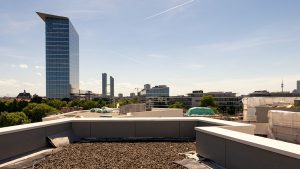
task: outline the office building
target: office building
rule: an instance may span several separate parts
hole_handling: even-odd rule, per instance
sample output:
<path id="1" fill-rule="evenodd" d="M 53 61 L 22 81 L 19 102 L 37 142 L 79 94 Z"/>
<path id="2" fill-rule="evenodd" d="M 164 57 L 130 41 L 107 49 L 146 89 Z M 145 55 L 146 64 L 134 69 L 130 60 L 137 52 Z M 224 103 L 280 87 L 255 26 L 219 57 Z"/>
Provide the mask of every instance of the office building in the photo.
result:
<path id="1" fill-rule="evenodd" d="M 106 73 L 102 73 L 102 97 L 105 98 L 114 98 L 114 78 L 111 76 L 110 75 L 109 84 L 107 82 L 107 75 Z M 107 85 L 108 87 L 109 85 L 109 92 L 108 92 L 107 88 L 108 89 Z"/>
<path id="2" fill-rule="evenodd" d="M 297 83 L 297 93 L 300 93 L 300 80 L 298 80 Z"/>
<path id="3" fill-rule="evenodd" d="M 242 97 L 240 97 L 236 96 L 236 93 L 228 92 L 210 92 L 204 93 L 203 90 L 198 90 L 196 91 L 192 91 L 192 93 L 189 93 L 188 96 L 192 98 L 192 107 L 199 107 L 201 103 L 201 98 L 204 96 L 209 96 L 209 95 L 214 97 L 216 105 L 218 106 L 218 108 L 222 113 L 235 114 L 240 112 L 242 107 Z"/>
<path id="4" fill-rule="evenodd" d="M 79 93 L 79 36 L 71 22 L 68 17 L 52 15 L 38 12 L 37 13 L 42 19 L 45 23 L 46 47 L 46 97 L 59 99 L 68 98 Z"/>
<path id="5" fill-rule="evenodd" d="M 106 73 L 102 73 L 102 95 L 103 97 L 107 96 L 107 74 Z"/>
<path id="6" fill-rule="evenodd" d="M 150 88 L 150 86 L 151 85 L 147 84 L 145 86 L 144 84 L 144 89 L 141 91 L 140 92 L 141 96 L 150 97 L 169 97 L 169 87 L 168 87 L 165 85 L 160 85 Z"/>
<path id="7" fill-rule="evenodd" d="M 110 78 L 110 98 L 114 98 L 114 79 L 111 75 Z"/>
<path id="8" fill-rule="evenodd" d="M 165 85 L 161 85 L 155 86 L 151 88 L 150 84 L 145 84 L 143 89 L 138 93 L 139 97 L 139 101 L 142 103 L 146 103 L 146 107 L 149 108 L 163 108 L 168 107 L 169 95 L 169 87 L 168 87 Z"/>

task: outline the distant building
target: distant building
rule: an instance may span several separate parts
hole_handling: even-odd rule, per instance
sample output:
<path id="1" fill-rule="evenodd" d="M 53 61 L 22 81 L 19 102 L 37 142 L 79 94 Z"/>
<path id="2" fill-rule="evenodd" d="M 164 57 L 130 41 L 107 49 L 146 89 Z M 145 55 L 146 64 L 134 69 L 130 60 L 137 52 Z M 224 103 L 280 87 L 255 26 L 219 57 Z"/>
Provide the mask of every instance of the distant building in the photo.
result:
<path id="1" fill-rule="evenodd" d="M 196 107 L 200 106 L 201 102 L 201 98 L 204 96 L 208 96 L 209 95 L 213 96 L 217 105 L 219 110 L 220 110 L 224 113 L 235 114 L 241 111 L 242 103 L 242 97 L 240 97 L 236 96 L 236 93 L 228 92 L 209 92 L 205 93 L 201 90 L 198 90 L 188 94 L 188 96 L 192 98 L 192 107 Z"/>
<path id="2" fill-rule="evenodd" d="M 139 97 L 139 101 L 142 103 L 146 103 L 146 107 L 149 108 L 163 108 L 168 107 L 169 97 L 169 87 L 168 87 L 165 85 L 161 85 L 155 86 L 151 88 L 151 85 L 149 84 L 145 84 L 143 89 L 138 93 Z"/>
<path id="3" fill-rule="evenodd" d="M 79 92 L 79 36 L 71 22 L 67 17 L 48 14 L 42 13 L 37 12 L 37 13 L 45 23 L 46 47 L 46 97 L 58 99 L 69 98 L 73 95 L 77 95 Z"/>
<path id="4" fill-rule="evenodd" d="M 123 94 L 121 93 L 119 93 L 118 96 L 118 98 L 123 98 Z"/>
<path id="5" fill-rule="evenodd" d="M 179 96 L 170 96 L 169 99 L 168 104 L 170 105 L 175 103 L 178 102 L 182 103 L 186 108 L 190 108 L 193 107 L 192 104 L 192 97 L 188 96 L 181 95 Z"/>
<path id="6" fill-rule="evenodd" d="M 300 80 L 298 80 L 297 83 L 297 93 L 300 93 Z"/>
<path id="7" fill-rule="evenodd" d="M 110 78 L 110 98 L 114 98 L 114 79 L 111 75 Z"/>
<path id="8" fill-rule="evenodd" d="M 151 85 L 147 84 L 143 87 L 145 88 L 141 91 L 140 92 L 141 96 L 150 97 L 169 97 L 169 87 L 168 87 L 165 85 L 160 85 L 150 88 L 150 86 Z"/>
<path id="9" fill-rule="evenodd" d="M 135 93 L 130 93 L 130 97 L 132 98 L 135 97 Z"/>
<path id="10" fill-rule="evenodd" d="M 107 74 L 106 73 L 102 73 L 102 96 L 105 97 L 107 96 Z"/>
<path id="11" fill-rule="evenodd" d="M 292 92 L 270 92 L 266 90 L 262 90 L 260 91 L 255 91 L 249 94 L 248 96 L 251 97 L 299 97 L 300 95 L 300 93 L 294 92 L 290 93 Z"/>
<path id="12" fill-rule="evenodd" d="M 25 89 L 23 93 L 19 93 L 17 97 L 16 98 L 17 101 L 25 101 L 30 102 L 32 98 L 31 94 L 26 92 L 26 91 Z"/>
<path id="13" fill-rule="evenodd" d="M 102 97 L 105 98 L 114 98 L 114 79 L 111 75 L 110 77 L 110 81 L 109 82 L 111 83 L 107 84 L 107 75 L 106 73 L 102 73 Z M 108 94 L 107 87 L 109 84 L 109 92 Z"/>

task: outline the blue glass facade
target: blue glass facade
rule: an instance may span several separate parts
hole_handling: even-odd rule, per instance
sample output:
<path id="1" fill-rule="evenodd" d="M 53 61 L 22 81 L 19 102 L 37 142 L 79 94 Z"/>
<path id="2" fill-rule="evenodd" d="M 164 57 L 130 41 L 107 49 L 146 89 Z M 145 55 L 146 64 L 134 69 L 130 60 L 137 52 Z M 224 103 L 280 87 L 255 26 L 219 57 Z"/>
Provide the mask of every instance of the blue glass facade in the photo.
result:
<path id="1" fill-rule="evenodd" d="M 75 94 L 79 92 L 79 37 L 75 29 L 72 24 L 68 18 L 45 14 L 38 13 L 45 22 L 46 24 L 46 97 L 49 98 L 58 98 L 56 99 L 70 98 L 71 94 Z"/>

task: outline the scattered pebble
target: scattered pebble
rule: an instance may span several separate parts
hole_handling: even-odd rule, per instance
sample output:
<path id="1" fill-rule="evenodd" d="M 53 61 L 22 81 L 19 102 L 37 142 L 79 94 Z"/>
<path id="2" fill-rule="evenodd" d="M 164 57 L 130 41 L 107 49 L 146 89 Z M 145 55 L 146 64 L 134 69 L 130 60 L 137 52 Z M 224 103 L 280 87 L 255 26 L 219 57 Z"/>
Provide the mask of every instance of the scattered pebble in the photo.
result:
<path id="1" fill-rule="evenodd" d="M 65 147 L 63 150 L 49 156 L 43 161 L 42 161 L 36 165 L 36 168 L 41 169 L 46 169 L 55 168 L 59 169 L 66 168 L 114 168 L 129 168 L 133 169 L 140 168 L 154 168 L 159 169 L 176 168 L 180 169 L 185 168 L 177 164 L 172 161 L 184 159 L 185 155 L 179 154 L 195 150 L 195 143 L 191 142 L 101 142 L 99 143 L 85 143 L 71 144 Z"/>

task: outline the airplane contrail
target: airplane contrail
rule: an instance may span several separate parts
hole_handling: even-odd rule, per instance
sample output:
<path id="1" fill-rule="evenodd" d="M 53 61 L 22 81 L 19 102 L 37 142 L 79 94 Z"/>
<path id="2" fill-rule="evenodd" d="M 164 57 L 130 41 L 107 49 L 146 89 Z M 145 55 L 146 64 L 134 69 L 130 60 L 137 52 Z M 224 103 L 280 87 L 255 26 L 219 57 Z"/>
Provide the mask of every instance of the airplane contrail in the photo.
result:
<path id="1" fill-rule="evenodd" d="M 184 6 L 193 2 L 195 1 L 193 0 L 189 0 L 191 1 L 188 1 L 179 5 L 172 7 L 163 11 L 147 17 L 143 19 L 146 20 L 147 20 L 158 16 L 173 10 L 180 7 Z"/>

